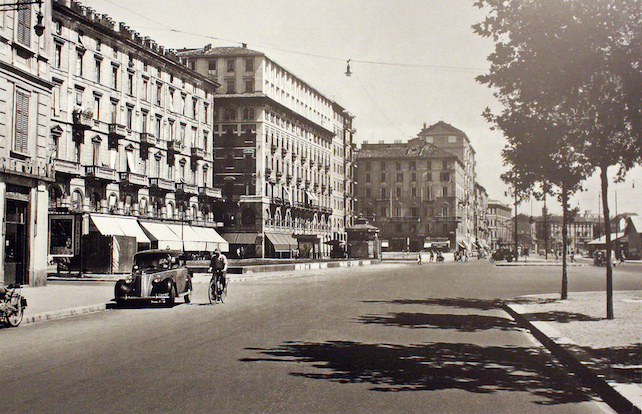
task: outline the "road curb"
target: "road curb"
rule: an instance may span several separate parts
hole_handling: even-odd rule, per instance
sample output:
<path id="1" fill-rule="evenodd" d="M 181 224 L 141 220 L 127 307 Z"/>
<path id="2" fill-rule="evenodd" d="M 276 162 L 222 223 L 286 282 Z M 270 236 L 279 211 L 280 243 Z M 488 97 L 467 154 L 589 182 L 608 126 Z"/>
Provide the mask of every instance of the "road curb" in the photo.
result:
<path id="1" fill-rule="evenodd" d="M 43 312 L 31 315 L 27 314 L 24 315 L 22 323 L 31 323 L 45 321 L 64 319 L 65 318 L 82 315 L 99 312 L 107 310 L 107 303 L 102 303 L 100 304 L 90 305 L 51 311 Z"/>
<path id="2" fill-rule="evenodd" d="M 584 364 L 583 360 L 588 360 L 588 356 L 584 355 L 579 351 L 572 353 L 562 345 L 579 347 L 573 341 L 564 337 L 548 324 L 541 322 L 533 323 L 523 316 L 519 305 L 510 305 L 504 300 L 502 304 L 503 309 L 513 317 L 519 325 L 529 330 L 532 335 L 579 377 L 612 408 L 619 413 L 641 414 L 641 408 L 636 405 L 628 395 L 623 395 L 620 389 L 626 394 L 632 394 L 624 390 L 624 386 L 618 387 L 618 384 L 613 384 L 603 378 Z"/>

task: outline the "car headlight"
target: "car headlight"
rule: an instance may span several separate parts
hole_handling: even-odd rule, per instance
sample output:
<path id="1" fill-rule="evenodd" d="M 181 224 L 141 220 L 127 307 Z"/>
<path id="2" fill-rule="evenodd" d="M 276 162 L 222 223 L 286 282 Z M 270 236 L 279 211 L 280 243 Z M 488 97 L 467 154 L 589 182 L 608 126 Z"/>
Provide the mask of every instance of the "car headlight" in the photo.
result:
<path id="1" fill-rule="evenodd" d="M 156 276 L 153 280 L 154 283 L 158 283 L 162 280 L 160 276 Z"/>
<path id="2" fill-rule="evenodd" d="M 128 275 L 125 279 L 125 283 L 129 284 L 133 282 L 133 277 L 132 275 Z"/>

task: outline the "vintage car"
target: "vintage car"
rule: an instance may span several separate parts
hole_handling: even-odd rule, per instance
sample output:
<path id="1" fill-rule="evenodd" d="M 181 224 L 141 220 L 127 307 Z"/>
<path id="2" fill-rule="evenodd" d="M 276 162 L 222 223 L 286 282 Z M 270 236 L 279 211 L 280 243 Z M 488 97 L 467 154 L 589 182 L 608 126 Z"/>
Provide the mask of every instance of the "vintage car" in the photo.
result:
<path id="1" fill-rule="evenodd" d="M 124 279 L 118 280 L 115 286 L 115 299 L 118 305 L 123 305 L 126 301 L 135 300 L 163 301 L 169 306 L 174 305 L 176 298 L 182 296 L 185 302 L 189 304 L 192 287 L 191 275 L 186 266 L 183 252 L 176 250 L 164 250 L 157 249 L 139 252 L 134 257 L 132 273 Z"/>
<path id="2" fill-rule="evenodd" d="M 513 260 L 517 261 L 518 256 L 512 248 L 508 245 L 500 245 L 497 249 L 492 252 L 489 260 L 491 263 L 495 261 L 504 260 L 508 262 L 512 262 Z"/>

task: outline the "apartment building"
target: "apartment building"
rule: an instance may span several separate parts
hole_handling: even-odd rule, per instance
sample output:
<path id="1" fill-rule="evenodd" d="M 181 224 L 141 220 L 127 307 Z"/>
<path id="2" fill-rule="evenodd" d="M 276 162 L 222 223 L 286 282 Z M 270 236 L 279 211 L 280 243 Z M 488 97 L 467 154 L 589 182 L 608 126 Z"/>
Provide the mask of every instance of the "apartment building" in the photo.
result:
<path id="1" fill-rule="evenodd" d="M 223 85 L 216 97 L 216 110 L 214 122 L 215 184 L 222 186 L 225 202 L 219 214 L 233 251 L 241 249 L 242 254 L 264 257 L 313 257 L 328 256 L 333 245 L 345 244 L 346 236 L 345 228 L 352 224 L 354 203 L 351 159 L 354 139 L 353 116 L 341 106 L 261 52 L 242 47 L 213 47 L 209 45 L 201 49 L 184 49 L 177 54 L 195 71 Z"/>
<path id="2" fill-rule="evenodd" d="M 191 70 L 171 51 L 110 18 L 72 0 L 54 0 L 52 4 L 51 63 L 52 98 L 48 147 L 50 151 L 56 180 L 49 186 L 50 228 L 49 255 L 76 270 L 82 262 L 93 265 L 98 259 L 92 256 L 94 250 L 83 252 L 82 240 L 96 244 L 102 235 L 110 237 L 107 248 L 114 250 L 113 257 L 104 259 L 107 272 L 126 268 L 128 260 L 122 260 L 123 266 L 108 267 L 119 258 L 113 245 L 120 243 L 119 251 L 134 251 L 147 247 L 171 247 L 194 251 L 212 250 L 216 239 L 214 207 L 222 198 L 221 191 L 214 186 L 214 152 L 213 143 L 214 93 L 220 84 Z M 160 229 L 154 222 L 164 222 L 173 227 Z"/>

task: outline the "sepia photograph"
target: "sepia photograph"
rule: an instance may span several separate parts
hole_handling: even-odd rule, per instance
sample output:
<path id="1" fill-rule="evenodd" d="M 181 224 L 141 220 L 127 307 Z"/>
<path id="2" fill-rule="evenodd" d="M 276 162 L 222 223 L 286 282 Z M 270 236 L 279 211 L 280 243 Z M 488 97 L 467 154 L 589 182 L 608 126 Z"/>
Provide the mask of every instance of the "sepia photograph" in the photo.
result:
<path id="1" fill-rule="evenodd" d="M 0 0 L 0 344 L 6 394 L 0 401 L 3 413 L 425 413 L 444 414 L 491 413 L 630 414 L 642 411 L 642 0 L 172 0 Z"/>

